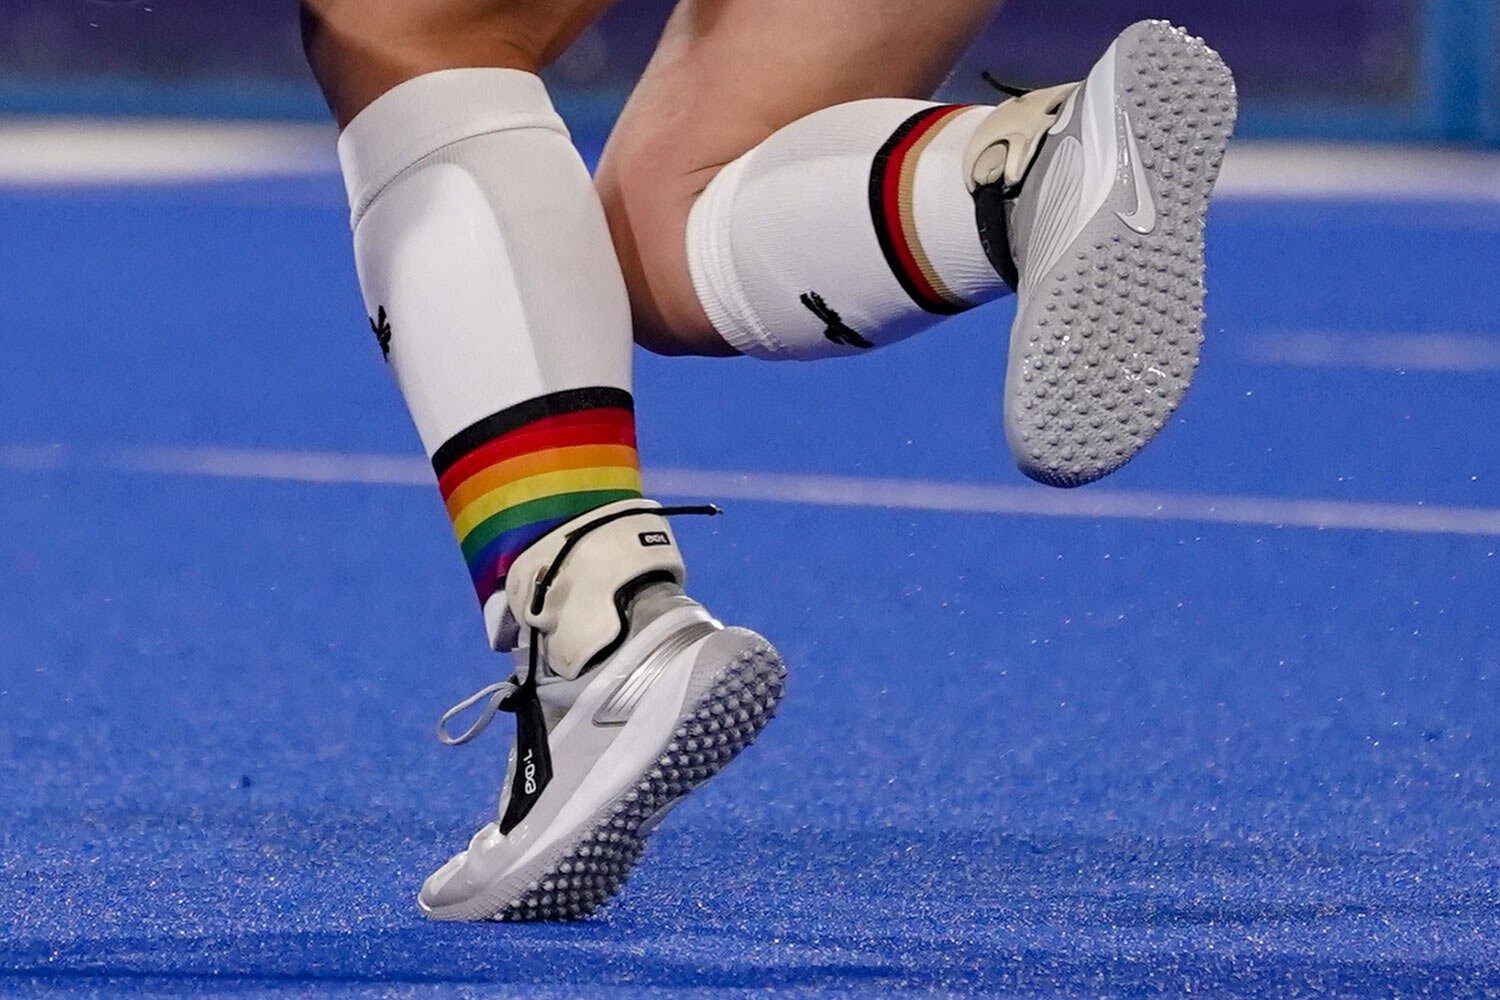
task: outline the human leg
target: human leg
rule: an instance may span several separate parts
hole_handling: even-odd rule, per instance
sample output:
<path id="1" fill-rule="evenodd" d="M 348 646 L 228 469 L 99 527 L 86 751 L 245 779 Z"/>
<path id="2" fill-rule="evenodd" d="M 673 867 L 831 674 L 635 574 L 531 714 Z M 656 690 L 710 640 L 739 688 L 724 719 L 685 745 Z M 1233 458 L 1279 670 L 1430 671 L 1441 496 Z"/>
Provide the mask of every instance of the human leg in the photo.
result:
<path id="1" fill-rule="evenodd" d="M 744 21 L 731 16 L 738 0 L 686 0 L 722 16 L 673 19 L 678 30 L 612 140 L 599 180 L 637 313 L 637 338 L 660 351 L 803 359 L 858 353 L 927 329 L 939 319 L 1017 288 L 1021 298 L 1011 334 L 1006 392 L 1006 437 L 1023 472 L 1052 485 L 1078 485 L 1109 473 L 1142 449 L 1179 404 L 1195 369 L 1202 325 L 1202 226 L 1207 200 L 1234 118 L 1233 81 L 1212 50 L 1159 22 L 1142 22 L 1121 35 L 1083 86 L 1071 84 L 1018 97 L 995 108 L 961 108 L 896 98 L 849 100 L 775 127 L 776 120 L 828 94 L 798 77 L 799 53 L 826 52 L 827 76 L 860 97 L 839 68 L 852 61 L 867 93 L 910 94 L 921 82 L 906 39 L 944 35 L 927 27 L 961 20 L 942 4 L 885 24 L 883 40 L 899 73 L 855 45 L 856 60 L 831 30 L 820 39 L 781 33 L 756 18 L 768 5 L 746 0 Z M 710 114 L 737 124 L 695 132 L 696 116 Z M 1145 203 L 1164 205 L 1159 223 L 1134 214 Z M 758 144 L 735 156 L 734 143 L 768 131 Z M 685 94 L 686 110 L 671 112 L 670 94 Z M 942 52 L 917 46 L 925 60 Z"/>
<path id="2" fill-rule="evenodd" d="M 925 101 L 999 5 L 999 0 L 943 0 L 915 5 L 899 0 L 833 0 L 809 4 L 794 0 L 682 0 L 674 11 L 656 51 L 609 139 L 597 177 L 630 293 L 638 341 L 661 353 L 735 354 L 707 317 L 693 284 L 684 234 L 693 204 L 718 172 L 790 125 L 798 132 L 778 143 L 790 158 L 809 162 L 811 171 L 853 176 L 850 194 L 833 206 L 819 205 L 819 191 L 787 210 L 816 209 L 816 224 L 833 226 L 821 244 L 838 250 L 869 225 L 844 206 L 859 203 L 860 160 L 866 173 L 871 156 L 902 121 L 931 102 Z M 880 276 L 860 260 L 848 270 Z M 851 102 L 867 102 L 838 112 L 833 109 Z M 824 121 L 799 121 L 819 113 Z M 794 294 L 791 308 L 804 310 Z"/>
<path id="3" fill-rule="evenodd" d="M 685 570 L 664 510 L 642 496 L 635 445 L 628 300 L 593 183 L 534 71 L 601 2 L 495 3 L 413 0 L 368 5 L 368 24 L 338 0 L 308 0 L 309 54 L 337 117 L 348 122 L 338 144 L 351 206 L 356 262 L 372 328 L 407 403 L 434 469 L 495 648 L 518 654 L 516 674 L 465 704 L 486 703 L 478 723 L 453 743 L 471 739 L 501 709 L 517 714 L 517 741 L 496 819 L 425 883 L 419 900 L 425 913 L 443 919 L 554 919 L 584 916 L 617 890 L 659 813 L 719 769 L 757 734 L 779 697 L 783 668 L 774 650 L 759 635 L 723 626 L 682 592 Z"/>

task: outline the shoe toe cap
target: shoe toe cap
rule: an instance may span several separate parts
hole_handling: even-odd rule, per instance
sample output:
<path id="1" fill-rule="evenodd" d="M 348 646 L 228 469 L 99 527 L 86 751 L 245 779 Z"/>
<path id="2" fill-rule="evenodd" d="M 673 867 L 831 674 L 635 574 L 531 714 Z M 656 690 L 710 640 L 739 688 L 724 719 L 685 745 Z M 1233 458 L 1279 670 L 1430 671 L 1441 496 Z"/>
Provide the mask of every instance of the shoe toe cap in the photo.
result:
<path id="1" fill-rule="evenodd" d="M 495 850 L 504 840 L 493 823 L 480 830 L 472 839 L 467 849 L 453 856 L 425 879 L 417 900 L 423 911 L 431 915 L 442 916 L 444 911 L 469 902 L 494 880 L 497 865 L 503 852 Z"/>
<path id="2" fill-rule="evenodd" d="M 452 857 L 425 880 L 419 894 L 419 903 L 424 911 L 429 912 L 446 908 L 464 901 L 468 894 L 461 878 L 456 878 L 464 867 L 467 859 L 467 850 Z"/>

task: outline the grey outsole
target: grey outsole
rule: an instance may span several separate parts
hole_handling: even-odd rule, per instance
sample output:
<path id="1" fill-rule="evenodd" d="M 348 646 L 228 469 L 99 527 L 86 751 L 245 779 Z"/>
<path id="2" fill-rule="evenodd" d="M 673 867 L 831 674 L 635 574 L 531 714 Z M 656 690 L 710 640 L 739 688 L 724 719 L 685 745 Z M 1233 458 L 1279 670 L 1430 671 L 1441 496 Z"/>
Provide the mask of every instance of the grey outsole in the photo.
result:
<path id="1" fill-rule="evenodd" d="M 694 706 L 672 734 L 659 757 L 635 785 L 623 792 L 591 827 L 581 830 L 536 863 L 524 889 L 485 907 L 490 913 L 451 914 L 450 919 L 489 919 L 507 921 L 565 921 L 586 918 L 620 890 L 645 849 L 645 839 L 666 810 L 717 773 L 754 740 L 771 718 L 784 691 L 785 669 L 780 656 L 767 641 L 752 632 L 735 629 L 747 638 L 745 647 L 720 670 L 690 686 L 686 703 Z"/>
<path id="2" fill-rule="evenodd" d="M 1237 115 L 1233 76 L 1214 50 L 1164 21 L 1133 25 L 1120 39 L 1116 89 L 1129 113 L 1158 212 L 1157 228 L 1147 236 L 1128 229 L 1106 205 L 1063 259 L 1036 287 L 1013 327 L 1006 383 L 1006 433 L 1014 457 L 1024 474 L 1049 485 L 1071 487 L 1094 481 L 1127 463 L 1160 431 L 1184 398 L 1198 365 L 1203 325 L 1203 230 L 1209 199 Z"/>

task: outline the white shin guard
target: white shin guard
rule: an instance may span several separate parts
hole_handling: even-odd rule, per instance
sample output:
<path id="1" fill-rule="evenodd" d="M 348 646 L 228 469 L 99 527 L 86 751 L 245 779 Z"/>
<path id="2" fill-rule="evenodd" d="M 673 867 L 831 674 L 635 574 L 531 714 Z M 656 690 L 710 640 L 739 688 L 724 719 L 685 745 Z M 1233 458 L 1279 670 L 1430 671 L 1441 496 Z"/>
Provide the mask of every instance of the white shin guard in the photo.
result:
<path id="1" fill-rule="evenodd" d="M 631 385 L 632 335 L 626 290 L 597 192 L 538 76 L 511 69 L 459 69 L 426 74 L 403 83 L 377 99 L 348 125 L 338 144 L 348 192 L 359 276 L 370 320 L 439 478 L 456 463 L 469 480 L 456 495 L 450 482 L 443 488 L 495 646 L 503 645 L 504 564 L 520 547 L 546 530 L 545 517 L 572 516 L 601 491 L 638 492 L 632 436 L 606 435 L 598 440 L 621 446 L 596 470 L 554 456 L 562 446 L 537 433 L 529 473 L 508 473 L 504 461 L 483 458 L 500 437 L 549 418 L 571 416 L 560 400 L 605 397 L 623 414 Z M 503 532 L 492 526 L 527 503 L 552 509 L 528 520 L 519 513 Z M 571 436 L 565 444 L 599 443 Z"/>
<path id="2" fill-rule="evenodd" d="M 849 355 L 904 338 L 932 326 L 938 319 L 1005 294 L 1009 290 L 989 262 L 980 241 L 966 172 L 966 145 L 994 108 L 944 105 L 905 99 L 870 99 L 829 107 L 791 123 L 721 170 L 693 206 L 687 228 L 687 252 L 695 290 L 713 326 L 728 343 L 745 354 L 768 359 L 809 359 Z"/>

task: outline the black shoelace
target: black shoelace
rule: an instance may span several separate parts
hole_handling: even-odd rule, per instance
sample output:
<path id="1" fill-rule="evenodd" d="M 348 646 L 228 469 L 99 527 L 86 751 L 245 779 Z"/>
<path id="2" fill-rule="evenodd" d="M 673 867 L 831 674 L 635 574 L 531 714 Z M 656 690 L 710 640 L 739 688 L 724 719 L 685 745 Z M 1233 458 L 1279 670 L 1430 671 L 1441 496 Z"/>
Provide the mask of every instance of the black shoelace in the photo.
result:
<path id="1" fill-rule="evenodd" d="M 987 70 L 983 70 L 980 75 L 982 80 L 998 91 L 1010 97 L 1015 98 L 1023 97 L 1032 92 L 1034 88 L 1023 88 L 1004 83 L 996 78 Z"/>

